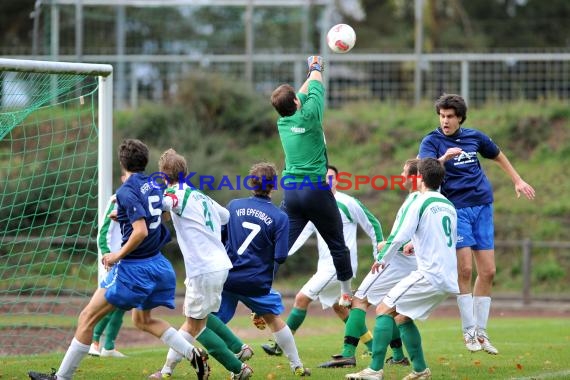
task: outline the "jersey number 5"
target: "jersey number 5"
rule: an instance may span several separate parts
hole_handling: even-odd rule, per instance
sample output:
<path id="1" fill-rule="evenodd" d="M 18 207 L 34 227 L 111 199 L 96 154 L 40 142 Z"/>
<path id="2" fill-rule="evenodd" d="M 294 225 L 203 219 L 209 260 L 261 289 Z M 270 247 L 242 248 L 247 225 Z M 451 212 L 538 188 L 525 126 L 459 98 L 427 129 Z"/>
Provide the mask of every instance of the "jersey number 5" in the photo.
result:
<path id="1" fill-rule="evenodd" d="M 149 229 L 154 229 L 156 228 L 160 225 L 161 221 L 161 217 L 162 211 L 159 207 L 158 209 L 154 208 L 153 203 L 157 203 L 160 202 L 160 197 L 156 195 L 152 195 L 148 197 L 148 208 L 151 215 L 157 217 L 157 220 L 149 224 Z"/>
<path id="2" fill-rule="evenodd" d="M 261 229 L 262 228 L 258 225 L 253 223 L 247 222 L 242 222 L 242 227 L 251 230 L 251 231 L 247 237 L 241 245 L 238 250 L 237 253 L 239 255 L 243 254 L 256 235 L 258 234 Z"/>

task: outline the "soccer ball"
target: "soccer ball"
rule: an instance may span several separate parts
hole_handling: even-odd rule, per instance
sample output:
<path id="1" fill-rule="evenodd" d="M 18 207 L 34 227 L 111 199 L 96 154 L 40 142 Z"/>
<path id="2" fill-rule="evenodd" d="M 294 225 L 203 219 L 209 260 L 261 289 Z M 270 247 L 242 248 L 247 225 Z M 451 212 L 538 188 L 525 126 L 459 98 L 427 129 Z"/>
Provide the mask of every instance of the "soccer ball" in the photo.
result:
<path id="1" fill-rule="evenodd" d="M 356 41 L 356 35 L 354 29 L 350 26 L 346 24 L 337 24 L 331 28 L 327 34 L 327 43 L 330 49 L 335 53 L 346 53 L 351 50 L 354 46 Z"/>

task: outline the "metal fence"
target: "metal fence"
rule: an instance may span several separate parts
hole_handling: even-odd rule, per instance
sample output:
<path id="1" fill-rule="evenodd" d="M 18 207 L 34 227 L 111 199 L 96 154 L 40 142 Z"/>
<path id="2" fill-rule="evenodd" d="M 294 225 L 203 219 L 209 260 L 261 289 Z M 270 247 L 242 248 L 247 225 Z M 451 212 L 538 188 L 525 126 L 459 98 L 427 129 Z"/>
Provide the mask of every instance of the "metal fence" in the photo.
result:
<path id="1" fill-rule="evenodd" d="M 327 28 L 335 22 L 335 2 L 331 0 L 290 0 L 286 2 L 266 0 L 45 0 L 36 2 L 32 47 L 8 50 L 0 48 L 0 53 L 8 58 L 35 59 L 76 62 L 111 63 L 114 67 L 116 108 L 136 107 L 145 101 L 166 102 L 176 97 L 178 85 L 187 73 L 205 70 L 248 82 L 258 91 L 267 94 L 280 83 L 287 82 L 299 86 L 305 78 L 305 57 L 315 52 L 325 55 L 329 106 L 336 107 L 347 101 L 366 101 L 370 100 L 417 103 L 423 100 L 432 101 L 444 92 L 461 94 L 474 106 L 489 102 L 501 102 L 555 98 L 565 100 L 570 99 L 570 52 L 477 54 L 461 52 L 453 54 L 427 54 L 421 51 L 421 38 L 416 34 L 416 48 L 392 49 L 399 54 L 380 54 L 375 51 L 354 51 L 348 54 L 329 54 L 324 41 Z M 421 17 L 408 20 L 410 30 L 422 30 Z M 416 9 L 420 11 L 422 0 L 416 0 Z M 313 35 L 321 35 L 316 43 Z M 204 19 L 204 25 L 195 25 Z"/>
<path id="2" fill-rule="evenodd" d="M 527 305 L 539 300 L 570 300 L 570 242 L 562 241 L 535 241 L 527 239 L 524 240 L 495 240 L 495 252 L 497 271 L 495 278 L 495 293 L 499 287 L 501 293 L 509 294 L 509 298 L 518 300 Z M 367 252 L 371 241 L 363 238 L 358 240 L 359 252 Z M 365 270 L 370 267 L 370 257 L 365 254 L 358 257 L 363 259 L 358 271 Z M 516 290 L 508 291 L 503 283 L 508 276 L 513 282 L 508 286 Z M 309 239 L 305 245 L 314 249 L 317 243 L 316 239 Z M 544 268 L 547 267 L 551 269 L 553 265 L 557 267 L 554 274 L 545 272 Z M 295 256 L 291 256 L 288 260 L 292 260 Z M 549 274 L 554 278 L 548 279 Z"/>
<path id="3" fill-rule="evenodd" d="M 326 71 L 329 106 L 336 107 L 347 101 L 384 101 L 414 103 L 420 100 L 432 101 L 443 93 L 461 93 L 473 107 L 488 102 L 506 102 L 520 100 L 538 100 L 554 98 L 566 101 L 570 100 L 570 53 L 530 54 L 514 54 L 425 54 L 419 57 L 413 54 L 357 54 L 329 56 Z M 135 107 L 146 101 L 165 102 L 176 97 L 179 84 L 188 73 L 200 70 L 222 74 L 233 80 L 248 80 L 247 68 L 252 65 L 251 84 L 258 92 L 268 94 L 280 83 L 301 84 L 305 77 L 305 55 L 289 54 L 219 55 L 194 56 L 166 55 L 93 55 L 83 56 L 84 62 L 111 63 L 115 68 L 115 103 L 118 108 Z M 58 61 L 73 61 L 76 57 L 72 55 L 58 55 Z M 414 76 L 417 65 L 421 67 L 419 80 Z M 16 56 L 21 59 L 30 59 L 30 56 Z M 50 56 L 44 56 L 40 59 L 50 59 Z"/>

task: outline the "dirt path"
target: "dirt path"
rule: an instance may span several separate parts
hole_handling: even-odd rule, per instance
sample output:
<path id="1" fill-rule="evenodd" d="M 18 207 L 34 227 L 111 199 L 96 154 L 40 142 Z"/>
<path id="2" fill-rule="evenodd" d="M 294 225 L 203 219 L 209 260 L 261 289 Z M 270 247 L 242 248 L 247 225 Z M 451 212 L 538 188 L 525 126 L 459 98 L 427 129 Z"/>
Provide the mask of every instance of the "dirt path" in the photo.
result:
<path id="1" fill-rule="evenodd" d="M 514 318 L 518 317 L 523 318 L 570 318 L 570 302 L 544 302 L 536 301 L 526 306 L 517 300 L 499 300 L 494 301 L 490 315 L 494 318 Z M 116 344 L 122 347 L 128 346 L 157 345 L 157 339 L 147 334 L 139 331 L 133 328 L 127 328 L 122 330 Z M 437 308 L 430 318 L 459 318 L 456 302 L 450 299 L 445 302 Z M 248 329 L 234 329 L 237 335 L 245 340 L 249 339 L 268 338 L 268 332 L 256 330 L 253 326 Z M 312 303 L 308 313 L 309 317 L 314 316 L 337 318 L 331 310 L 323 310 L 319 303 Z M 173 311 L 166 309 L 157 310 L 156 315 L 180 315 L 181 312 L 178 308 Z M 249 310 L 241 305 L 239 306 L 236 315 L 249 315 Z M 292 306 L 293 299 L 286 299 L 286 315 Z M 300 329 L 299 334 L 311 335 L 311 329 Z M 370 319 L 374 318 L 374 309 L 369 309 L 367 316 Z"/>
<path id="2" fill-rule="evenodd" d="M 16 329 L 10 328 L 0 332 L 0 356 L 7 355 L 26 355 L 65 350 L 73 334 L 72 330 L 53 329 L 26 327 Z M 558 302 L 533 301 L 530 305 L 523 305 L 521 301 L 496 298 L 493 303 L 491 313 L 493 318 L 509 317 L 560 318 L 570 318 L 570 301 Z M 128 347 L 152 345 L 158 345 L 157 338 L 126 325 L 121 330 L 116 343 L 118 347 Z M 458 318 L 458 312 L 455 300 L 449 299 L 436 309 L 430 318 Z M 252 339 L 266 339 L 270 334 L 266 331 L 259 331 L 252 326 L 248 328 L 233 328 L 237 335 L 245 340 Z M 314 316 L 336 318 L 331 310 L 323 310 L 319 303 L 312 303 L 308 312 L 309 317 Z M 181 321 L 181 297 L 177 301 L 177 309 L 171 310 L 164 308 L 157 309 L 153 314 L 157 316 L 179 316 Z M 33 336 L 37 343 L 32 347 L 23 345 L 15 347 L 14 342 L 22 341 L 17 337 Z M 299 335 L 322 334 L 322 330 L 301 329 Z M 244 307 L 240 305 L 236 314 L 244 316 L 249 315 L 249 311 Z M 292 306 L 293 299 L 288 297 L 285 301 L 287 315 Z M 370 309 L 367 314 L 369 319 L 374 318 L 374 310 Z M 54 309 L 53 314 L 59 311 Z M 125 318 L 129 318 L 128 314 Z"/>

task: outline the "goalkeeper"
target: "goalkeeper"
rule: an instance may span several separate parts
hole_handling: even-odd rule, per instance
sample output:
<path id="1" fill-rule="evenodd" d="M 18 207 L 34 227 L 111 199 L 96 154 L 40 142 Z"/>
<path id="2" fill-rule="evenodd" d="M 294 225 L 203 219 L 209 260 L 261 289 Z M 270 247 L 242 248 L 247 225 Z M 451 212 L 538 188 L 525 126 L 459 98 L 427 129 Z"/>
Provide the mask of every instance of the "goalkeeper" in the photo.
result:
<path id="1" fill-rule="evenodd" d="M 341 217 L 334 196 L 326 179 L 328 161 L 323 126 L 323 119 L 325 90 L 322 81 L 322 72 L 325 65 L 321 56 L 310 56 L 308 60 L 308 77 L 296 94 L 292 85 L 284 84 L 276 88 L 271 95 L 272 104 L 281 117 L 276 122 L 285 157 L 285 167 L 283 171 L 284 195 L 281 207 L 289 216 L 289 227 L 288 246 L 292 247 L 307 223 L 311 221 L 328 246 L 332 256 L 337 278 L 341 284 L 340 306 L 349 306 L 351 302 L 351 280 L 353 276 L 349 249 L 345 243 Z"/>

